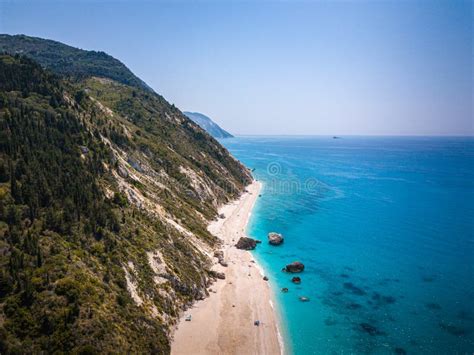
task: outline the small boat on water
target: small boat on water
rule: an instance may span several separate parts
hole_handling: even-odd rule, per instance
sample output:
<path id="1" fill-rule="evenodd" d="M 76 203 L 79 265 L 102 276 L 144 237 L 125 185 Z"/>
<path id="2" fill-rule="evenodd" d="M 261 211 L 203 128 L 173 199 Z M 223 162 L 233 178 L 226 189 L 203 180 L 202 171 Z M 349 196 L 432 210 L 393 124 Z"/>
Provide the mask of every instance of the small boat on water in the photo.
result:
<path id="1" fill-rule="evenodd" d="M 301 302 L 309 302 L 310 300 L 309 298 L 304 296 L 300 296 L 299 299 Z"/>

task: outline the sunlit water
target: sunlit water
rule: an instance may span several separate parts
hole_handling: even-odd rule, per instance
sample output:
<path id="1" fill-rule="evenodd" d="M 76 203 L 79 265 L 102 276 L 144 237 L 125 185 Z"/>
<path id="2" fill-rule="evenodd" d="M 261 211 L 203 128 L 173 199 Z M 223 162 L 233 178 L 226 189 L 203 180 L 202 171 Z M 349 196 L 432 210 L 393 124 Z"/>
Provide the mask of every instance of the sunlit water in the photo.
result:
<path id="1" fill-rule="evenodd" d="M 474 227 L 474 138 L 382 138 L 344 137 L 340 139 L 329 137 L 296 138 L 280 137 L 242 137 L 222 141 L 234 155 L 255 171 L 253 175 L 264 183 L 264 190 L 255 207 L 248 231 L 252 237 L 265 241 L 257 247 L 255 254 L 270 279 L 281 312 L 285 343 L 289 351 L 296 354 L 402 353 L 472 354 L 474 350 Z M 281 271 L 283 265 L 296 260 L 302 261 L 306 265 L 300 286 L 290 282 L 291 276 Z M 285 238 L 284 245 L 277 247 L 266 244 L 269 231 L 281 232 Z M 300 302 L 299 296 L 309 297 L 311 302 Z M 282 287 L 290 288 L 288 293 L 279 292 Z"/>

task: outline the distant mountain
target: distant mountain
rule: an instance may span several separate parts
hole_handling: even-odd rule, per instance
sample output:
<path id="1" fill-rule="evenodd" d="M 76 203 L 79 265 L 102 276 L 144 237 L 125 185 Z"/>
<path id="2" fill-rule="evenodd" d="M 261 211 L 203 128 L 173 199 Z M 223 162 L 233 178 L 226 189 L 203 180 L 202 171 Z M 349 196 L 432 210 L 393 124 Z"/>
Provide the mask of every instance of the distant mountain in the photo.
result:
<path id="1" fill-rule="evenodd" d="M 205 130 L 211 135 L 216 138 L 230 138 L 234 136 L 227 132 L 214 122 L 207 116 L 203 114 L 195 112 L 183 112 L 186 116 L 192 120 Z"/>

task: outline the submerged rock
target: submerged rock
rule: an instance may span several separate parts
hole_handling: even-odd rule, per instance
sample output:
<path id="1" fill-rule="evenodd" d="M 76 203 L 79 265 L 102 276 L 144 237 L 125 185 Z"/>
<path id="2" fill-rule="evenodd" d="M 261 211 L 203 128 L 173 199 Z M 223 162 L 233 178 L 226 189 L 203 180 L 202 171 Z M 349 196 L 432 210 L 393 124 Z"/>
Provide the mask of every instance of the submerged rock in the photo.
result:
<path id="1" fill-rule="evenodd" d="M 301 278 L 299 277 L 293 277 L 291 281 L 296 284 L 300 284 L 301 282 Z"/>
<path id="2" fill-rule="evenodd" d="M 366 291 L 358 287 L 352 283 L 351 282 L 347 282 L 343 284 L 344 288 L 348 290 L 352 293 L 356 295 L 362 296 L 366 294 Z"/>
<path id="3" fill-rule="evenodd" d="M 278 233 L 272 232 L 268 234 L 268 238 L 269 244 L 276 246 L 277 246 L 283 243 L 284 239 L 282 235 Z"/>
<path id="4" fill-rule="evenodd" d="M 462 337 L 467 335 L 469 331 L 465 328 L 460 327 L 460 326 L 445 322 L 440 322 L 439 324 L 440 328 L 450 334 L 458 337 Z"/>
<path id="5" fill-rule="evenodd" d="M 377 292 L 374 292 L 372 296 L 372 299 L 377 305 L 382 306 L 392 304 L 396 302 L 396 298 L 392 296 L 388 296 L 382 295 Z"/>
<path id="6" fill-rule="evenodd" d="M 241 237 L 238 241 L 236 245 L 235 244 L 236 248 L 243 250 L 251 250 L 255 249 L 257 243 L 256 242 L 254 239 L 246 237 Z"/>
<path id="7" fill-rule="evenodd" d="M 285 287 L 281 289 L 281 292 L 286 293 L 290 290 L 289 289 Z"/>
<path id="8" fill-rule="evenodd" d="M 303 271 L 304 269 L 304 264 L 298 261 L 296 261 L 292 263 L 285 266 L 284 271 L 292 273 L 298 273 Z"/>
<path id="9" fill-rule="evenodd" d="M 327 318 L 326 318 L 324 322 L 326 326 L 332 326 L 337 324 L 337 320 L 334 318 L 329 317 Z"/>
<path id="10" fill-rule="evenodd" d="M 381 335 L 385 334 L 379 330 L 374 326 L 368 323 L 360 323 L 359 325 L 362 331 L 363 331 L 367 333 L 372 336 Z"/>
<path id="11" fill-rule="evenodd" d="M 348 310 L 349 309 L 352 310 L 356 310 L 362 308 L 362 305 L 359 304 L 354 302 L 347 305 Z"/>

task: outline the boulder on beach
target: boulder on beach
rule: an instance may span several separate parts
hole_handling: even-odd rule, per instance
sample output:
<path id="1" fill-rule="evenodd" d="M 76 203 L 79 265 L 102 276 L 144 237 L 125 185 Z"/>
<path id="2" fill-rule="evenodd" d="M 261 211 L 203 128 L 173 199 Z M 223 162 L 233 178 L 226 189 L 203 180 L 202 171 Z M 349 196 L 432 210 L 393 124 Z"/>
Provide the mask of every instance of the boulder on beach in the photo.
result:
<path id="1" fill-rule="evenodd" d="M 303 271 L 304 269 L 304 264 L 298 261 L 296 261 L 292 263 L 285 266 L 284 271 L 292 273 L 298 273 Z"/>
<path id="2" fill-rule="evenodd" d="M 218 260 L 218 262 L 221 266 L 226 267 L 228 266 L 227 261 L 226 263 L 224 259 L 224 255 L 223 251 L 219 250 L 214 252 L 214 258 L 215 256 Z"/>
<path id="3" fill-rule="evenodd" d="M 226 262 L 222 259 L 220 259 L 219 262 L 220 265 L 224 267 L 228 267 L 228 263 Z"/>
<path id="4" fill-rule="evenodd" d="M 220 279 L 225 279 L 225 274 L 221 272 L 217 272 L 216 275 L 217 278 Z"/>
<path id="5" fill-rule="evenodd" d="M 282 235 L 278 233 L 272 232 L 268 234 L 268 238 L 269 244 L 276 246 L 277 246 L 283 243 L 284 239 Z"/>
<path id="6" fill-rule="evenodd" d="M 264 276 L 263 279 L 264 281 L 268 281 L 270 279 L 266 276 Z"/>
<path id="7" fill-rule="evenodd" d="M 236 245 L 235 244 L 236 248 L 244 250 L 251 250 L 255 249 L 257 243 L 256 242 L 254 239 L 246 237 L 241 237 L 238 241 Z"/>
<path id="8" fill-rule="evenodd" d="M 296 284 L 300 284 L 301 282 L 301 278 L 299 277 L 293 277 L 291 281 Z"/>
<path id="9" fill-rule="evenodd" d="M 210 276 L 217 279 L 225 279 L 225 274 L 222 272 L 218 272 L 214 270 L 210 270 L 209 273 Z"/>

